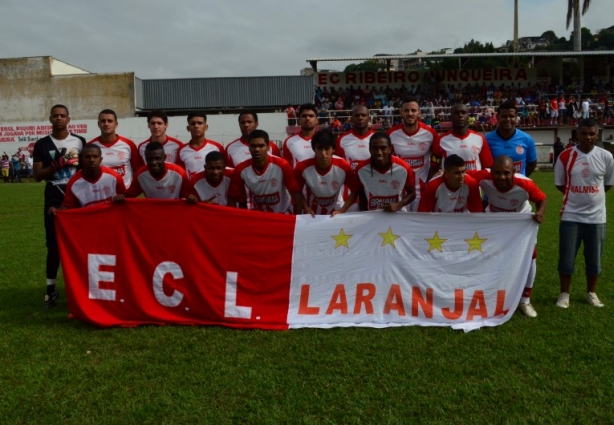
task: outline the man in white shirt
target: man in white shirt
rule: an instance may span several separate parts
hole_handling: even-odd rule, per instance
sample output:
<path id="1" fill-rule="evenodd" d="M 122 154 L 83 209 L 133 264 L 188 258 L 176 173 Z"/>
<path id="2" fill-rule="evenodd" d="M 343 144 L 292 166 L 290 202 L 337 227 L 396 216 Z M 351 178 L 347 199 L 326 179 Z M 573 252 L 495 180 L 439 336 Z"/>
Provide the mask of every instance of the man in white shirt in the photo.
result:
<path id="1" fill-rule="evenodd" d="M 595 292 L 601 268 L 601 259 L 605 242 L 606 216 L 605 194 L 614 184 L 614 159 L 610 152 L 595 146 L 598 138 L 598 130 L 596 122 L 592 119 L 582 119 L 579 124 L 577 134 L 578 142 L 576 146 L 561 153 L 555 166 L 555 186 L 564 194 L 561 214 L 558 269 L 560 280 L 560 294 L 556 304 L 560 308 L 569 308 L 569 292 L 576 254 L 581 243 L 584 243 L 584 253 L 586 268 L 587 290 L 586 301 L 594 307 L 604 307 Z"/>

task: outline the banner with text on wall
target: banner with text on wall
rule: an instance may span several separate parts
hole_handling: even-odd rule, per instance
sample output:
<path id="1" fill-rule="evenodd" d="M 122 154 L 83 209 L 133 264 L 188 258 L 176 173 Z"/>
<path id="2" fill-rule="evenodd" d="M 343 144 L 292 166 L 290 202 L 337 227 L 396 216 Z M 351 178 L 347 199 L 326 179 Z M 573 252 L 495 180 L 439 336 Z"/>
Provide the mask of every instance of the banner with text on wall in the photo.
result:
<path id="1" fill-rule="evenodd" d="M 194 324 L 266 329 L 351 326 L 383 327 L 408 325 L 445 326 L 468 330 L 502 324 L 512 316 L 521 296 L 537 235 L 537 226 L 528 214 L 427 214 L 378 212 L 346 214 L 335 217 L 290 216 L 171 201 L 136 199 L 120 204 L 110 204 L 59 212 L 56 221 L 69 310 L 79 319 L 97 326 L 132 326 L 146 324 Z"/>

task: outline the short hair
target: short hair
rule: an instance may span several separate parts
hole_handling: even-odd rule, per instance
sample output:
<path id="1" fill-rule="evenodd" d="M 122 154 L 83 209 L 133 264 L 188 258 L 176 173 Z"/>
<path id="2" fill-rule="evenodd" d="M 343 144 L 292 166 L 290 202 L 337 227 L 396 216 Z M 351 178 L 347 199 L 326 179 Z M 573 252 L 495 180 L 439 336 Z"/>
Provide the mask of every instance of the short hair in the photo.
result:
<path id="1" fill-rule="evenodd" d="M 318 115 L 318 111 L 314 104 L 310 103 L 305 104 L 301 105 L 300 104 L 299 114 L 299 118 L 303 111 L 310 110 L 314 112 L 316 116 Z"/>
<path id="2" fill-rule="evenodd" d="M 161 149 L 164 151 L 164 146 L 162 143 L 154 141 L 152 141 L 146 145 L 145 149 L 146 153 L 148 151 L 150 152 L 155 151 Z"/>
<path id="3" fill-rule="evenodd" d="M 103 154 L 102 153 L 100 146 L 98 144 L 90 143 L 89 143 L 84 146 L 83 147 L 81 151 L 79 156 L 83 155 L 83 153 L 87 150 L 92 149 L 97 150 L 99 154 Z"/>
<path id="4" fill-rule="evenodd" d="M 238 122 L 240 122 L 243 115 L 252 115 L 254 119 L 255 122 L 258 122 L 258 116 L 256 112 L 249 110 L 248 110 L 240 113 L 238 117 Z"/>
<path id="5" fill-rule="evenodd" d="M 147 118 L 147 122 L 149 123 L 153 117 L 161 118 L 165 124 L 168 124 L 168 116 L 164 111 L 160 110 L 153 110 L 148 113 Z"/>
<path id="6" fill-rule="evenodd" d="M 98 115 L 99 120 L 100 118 L 100 116 L 104 114 L 113 115 L 115 120 L 116 121 L 117 121 L 117 117 L 116 112 L 110 109 L 103 109 Z"/>
<path id="7" fill-rule="evenodd" d="M 517 111 L 517 107 L 514 102 L 510 101 L 505 101 L 507 102 L 502 102 L 499 106 L 498 110 L 512 110 Z"/>
<path id="8" fill-rule="evenodd" d="M 380 131 L 373 134 L 370 139 L 370 143 L 375 139 L 385 139 L 390 147 L 392 145 L 390 136 L 385 132 L 381 131 Z"/>
<path id="9" fill-rule="evenodd" d="M 69 115 L 69 111 L 67 107 L 65 105 L 61 104 L 56 104 L 52 106 L 50 110 L 50 114 L 52 114 L 54 109 L 58 108 L 62 108 L 66 110 L 67 116 Z"/>
<path id="10" fill-rule="evenodd" d="M 248 139 L 251 143 L 251 140 L 258 138 L 264 139 L 267 144 L 270 142 L 269 136 L 267 132 L 263 130 L 257 129 L 253 131 L 249 135 Z"/>
<path id="11" fill-rule="evenodd" d="M 331 147 L 335 150 L 336 144 L 336 138 L 333 133 L 329 130 L 321 130 L 312 137 L 311 144 L 312 149 L 315 151 L 316 147 L 320 146 L 326 148 Z"/>
<path id="12" fill-rule="evenodd" d="M 225 164 L 225 157 L 221 152 L 217 151 L 211 151 L 206 155 L 205 159 L 205 163 L 209 162 L 220 161 L 220 160 L 224 162 Z"/>
<path id="13" fill-rule="evenodd" d="M 413 98 L 406 98 L 402 100 L 401 108 L 404 104 L 409 103 L 415 103 L 417 104 L 419 109 L 420 109 L 420 104 L 417 99 Z"/>
<path id="14" fill-rule="evenodd" d="M 465 166 L 465 162 L 463 158 L 456 154 L 452 154 L 445 159 L 444 164 L 444 170 L 448 171 L 452 169 L 452 167 L 461 167 Z"/>
<path id="15" fill-rule="evenodd" d="M 196 117 L 200 117 L 204 119 L 205 123 L 207 122 L 207 117 L 205 113 L 201 111 L 193 111 L 189 113 L 187 117 L 187 122 L 189 123 L 192 118 Z"/>
<path id="16" fill-rule="evenodd" d="M 582 127 L 593 127 L 598 128 L 598 125 L 595 119 L 593 118 L 584 118 L 586 119 L 581 119 L 578 123 L 578 129 Z"/>

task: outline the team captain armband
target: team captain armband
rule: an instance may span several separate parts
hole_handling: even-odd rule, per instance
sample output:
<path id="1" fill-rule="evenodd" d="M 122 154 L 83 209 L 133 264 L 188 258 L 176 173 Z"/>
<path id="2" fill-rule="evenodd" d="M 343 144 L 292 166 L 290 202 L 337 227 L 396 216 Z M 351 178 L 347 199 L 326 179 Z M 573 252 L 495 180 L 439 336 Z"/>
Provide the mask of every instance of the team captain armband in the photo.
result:
<path id="1" fill-rule="evenodd" d="M 431 155 L 431 163 L 436 164 L 441 164 L 442 160 L 442 158 L 435 155 Z"/>

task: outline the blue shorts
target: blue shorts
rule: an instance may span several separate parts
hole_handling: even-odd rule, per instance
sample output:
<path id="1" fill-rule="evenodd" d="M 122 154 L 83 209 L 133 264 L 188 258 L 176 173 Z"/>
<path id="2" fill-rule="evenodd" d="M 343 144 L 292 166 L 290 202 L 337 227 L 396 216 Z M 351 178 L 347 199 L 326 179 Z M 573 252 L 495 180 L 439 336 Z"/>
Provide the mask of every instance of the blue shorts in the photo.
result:
<path id="1" fill-rule="evenodd" d="M 605 240 L 606 230 L 606 224 L 592 224 L 567 221 L 561 221 L 559 228 L 559 253 L 558 272 L 564 274 L 571 275 L 575 272 L 574 262 L 581 243 L 584 243 L 584 256 L 587 275 L 595 276 L 600 274 L 601 270 L 601 260 Z"/>

